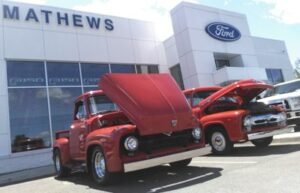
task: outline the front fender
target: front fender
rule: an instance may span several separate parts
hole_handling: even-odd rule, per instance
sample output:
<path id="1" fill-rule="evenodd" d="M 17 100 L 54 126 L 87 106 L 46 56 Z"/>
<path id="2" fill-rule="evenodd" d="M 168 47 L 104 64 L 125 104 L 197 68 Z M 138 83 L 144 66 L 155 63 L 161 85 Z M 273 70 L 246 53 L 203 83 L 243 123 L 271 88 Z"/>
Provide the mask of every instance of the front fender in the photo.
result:
<path id="1" fill-rule="evenodd" d="M 136 131 L 136 127 L 137 126 L 128 124 L 128 125 L 119 126 L 115 126 L 106 128 L 102 128 L 94 131 L 90 133 L 87 137 L 87 139 L 86 152 L 90 152 L 91 148 L 95 146 L 99 146 L 101 147 L 103 152 L 106 159 L 107 169 L 110 172 L 120 172 L 124 171 L 123 164 L 121 159 L 120 150 L 120 142 L 122 137 L 131 133 L 133 133 Z M 87 153 L 87 163 L 89 163 L 89 153 Z"/>
<path id="2" fill-rule="evenodd" d="M 248 113 L 244 110 L 236 110 L 232 111 L 227 111 L 204 116 L 204 117 L 200 119 L 200 121 L 205 129 L 207 129 L 211 127 L 209 126 L 216 125 L 221 125 L 226 131 L 231 141 L 237 141 L 241 140 L 245 138 L 245 133 L 243 130 L 243 123 L 242 125 L 243 117 Z"/>
<path id="3" fill-rule="evenodd" d="M 60 152 L 62 163 L 64 165 L 71 161 L 70 153 L 69 144 L 69 139 L 67 138 L 58 138 L 60 139 L 56 139 L 54 143 L 53 149 L 58 149 Z"/>

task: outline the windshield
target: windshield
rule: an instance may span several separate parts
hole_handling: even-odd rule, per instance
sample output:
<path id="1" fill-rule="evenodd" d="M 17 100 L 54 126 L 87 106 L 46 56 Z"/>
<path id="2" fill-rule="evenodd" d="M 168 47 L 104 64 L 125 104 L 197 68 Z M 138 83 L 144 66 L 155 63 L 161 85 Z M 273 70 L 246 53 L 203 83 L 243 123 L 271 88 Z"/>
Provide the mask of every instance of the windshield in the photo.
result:
<path id="1" fill-rule="evenodd" d="M 274 96 L 275 95 L 287 93 L 293 92 L 297 90 L 300 90 L 300 81 L 296 81 L 298 82 L 294 82 L 282 85 L 275 86 L 273 89 L 269 89 L 266 93 L 266 95 L 264 97 Z"/>
<path id="2" fill-rule="evenodd" d="M 192 106 L 195 106 L 199 104 L 200 101 L 201 103 L 201 101 L 209 96 L 215 92 L 217 91 L 215 90 L 212 90 L 208 91 L 200 91 L 193 94 L 192 102 Z"/>
<path id="3" fill-rule="evenodd" d="M 117 108 L 116 104 L 111 101 L 107 96 L 103 95 L 99 95 L 97 96 L 93 96 L 89 98 L 89 102 L 91 114 L 106 113 L 104 112 L 116 111 L 117 109 Z"/>

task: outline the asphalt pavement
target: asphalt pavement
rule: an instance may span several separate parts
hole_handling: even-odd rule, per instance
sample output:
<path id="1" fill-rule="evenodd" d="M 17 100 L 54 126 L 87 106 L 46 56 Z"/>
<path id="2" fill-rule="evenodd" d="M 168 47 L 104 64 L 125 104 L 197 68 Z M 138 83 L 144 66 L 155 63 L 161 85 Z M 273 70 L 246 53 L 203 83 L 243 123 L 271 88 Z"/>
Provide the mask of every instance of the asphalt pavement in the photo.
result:
<path id="1" fill-rule="evenodd" d="M 54 170 L 52 165 L 48 166 L 46 166 L 37 168 L 14 172 L 13 173 L 5 174 L 0 175 L 0 187 L 2 186 L 6 186 L 15 184 L 23 182 L 29 182 L 33 180 L 34 180 L 51 176 L 53 176 Z M 295 133 L 291 133 L 274 136 L 274 141 L 273 139 L 272 145 L 291 144 L 296 144 L 300 143 L 300 132 L 293 132 Z M 250 143 L 247 143 L 243 144 L 239 144 L 234 146 L 239 146 L 241 147 L 246 146 L 251 146 L 251 144 Z M 226 155 L 224 158 L 220 157 L 220 159 L 226 159 Z M 253 150 L 254 148 L 256 152 L 257 150 L 258 149 L 252 147 Z M 216 169 L 213 173 L 217 172 L 217 170 Z M 207 178 L 208 176 L 204 177 Z M 300 180 L 300 175 L 299 178 Z"/>

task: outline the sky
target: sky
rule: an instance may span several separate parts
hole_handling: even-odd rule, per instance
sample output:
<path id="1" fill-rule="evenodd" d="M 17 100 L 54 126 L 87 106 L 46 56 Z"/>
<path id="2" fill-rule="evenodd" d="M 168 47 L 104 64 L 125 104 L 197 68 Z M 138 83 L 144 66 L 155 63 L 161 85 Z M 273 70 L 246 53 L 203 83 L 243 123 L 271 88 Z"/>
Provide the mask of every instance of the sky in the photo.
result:
<path id="1" fill-rule="evenodd" d="M 240 13 L 245 14 L 247 17 L 251 35 L 261 37 L 281 40 L 285 41 L 290 60 L 293 65 L 298 58 L 300 59 L 300 9 L 299 11 L 300 1 L 296 0 L 184 0 L 186 1 Z M 153 21 L 157 26 L 159 34 L 159 39 L 164 40 L 173 34 L 172 29 L 170 15 L 170 10 L 183 0 L 11 0 L 14 1 L 35 4 L 45 5 L 64 8 L 115 16 L 138 19 L 149 21 Z"/>

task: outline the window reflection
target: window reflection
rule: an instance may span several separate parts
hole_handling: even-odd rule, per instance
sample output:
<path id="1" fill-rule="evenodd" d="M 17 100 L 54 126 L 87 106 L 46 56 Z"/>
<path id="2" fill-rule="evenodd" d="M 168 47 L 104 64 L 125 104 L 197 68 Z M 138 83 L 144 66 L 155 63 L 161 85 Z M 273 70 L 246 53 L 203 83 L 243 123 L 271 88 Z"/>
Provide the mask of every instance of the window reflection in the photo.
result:
<path id="1" fill-rule="evenodd" d="M 55 136 L 56 131 L 69 129 L 73 118 L 73 114 L 74 102 L 76 98 L 80 95 L 81 95 L 81 88 L 64 88 L 56 87 L 54 88 L 49 88 L 49 94 L 51 110 L 51 118 L 53 135 Z"/>
<path id="2" fill-rule="evenodd" d="M 46 81 L 45 80 L 45 74 L 44 63 L 42 62 L 30 62 L 12 61 L 8 61 L 7 64 L 7 76 L 8 86 L 14 87 L 19 86 L 45 86 Z"/>
<path id="3" fill-rule="evenodd" d="M 77 63 L 62 63 L 54 62 L 51 62 L 47 63 L 48 85 L 50 86 L 65 85 L 79 85 L 81 84 L 79 70 L 79 64 Z"/>
<path id="4" fill-rule="evenodd" d="M 134 65 L 118 64 L 111 64 L 111 72 L 114 73 L 135 73 L 135 67 Z"/>
<path id="5" fill-rule="evenodd" d="M 284 81 L 281 69 L 266 69 L 267 76 L 269 81 L 273 84 L 276 84 Z"/>
<path id="6" fill-rule="evenodd" d="M 74 99 L 82 93 L 82 87 L 85 92 L 93 90 L 99 90 L 98 85 L 99 79 L 103 74 L 111 72 L 116 73 L 135 73 L 137 68 L 138 73 L 158 73 L 158 65 L 147 65 L 107 64 L 81 63 L 59 62 L 29 61 L 7 61 L 7 76 L 9 99 L 9 109 L 11 133 L 11 142 L 12 152 L 16 152 L 27 151 L 44 148 L 50 148 L 52 139 L 51 132 L 55 135 L 55 131 L 68 129 L 73 118 Z M 102 101 L 101 106 L 97 105 L 97 111 L 103 109 L 113 110 L 117 107 L 109 101 L 95 100 L 96 104 Z"/>
<path id="7" fill-rule="evenodd" d="M 11 134 L 12 152 L 28 151 L 43 148 L 51 147 L 50 136 L 49 115 L 48 110 L 46 89 L 40 88 L 28 88 L 26 89 L 20 88 L 16 89 L 8 89 L 9 97 L 9 107 Z"/>
<path id="8" fill-rule="evenodd" d="M 82 63 L 81 66 L 82 71 L 83 85 L 98 85 L 99 81 L 99 80 L 105 73 L 109 73 L 109 65 L 107 64 L 98 64 L 86 63 Z"/>
<path id="9" fill-rule="evenodd" d="M 153 73 L 159 73 L 158 66 L 156 65 L 137 65 L 137 73 L 146 73 L 150 74 Z"/>

